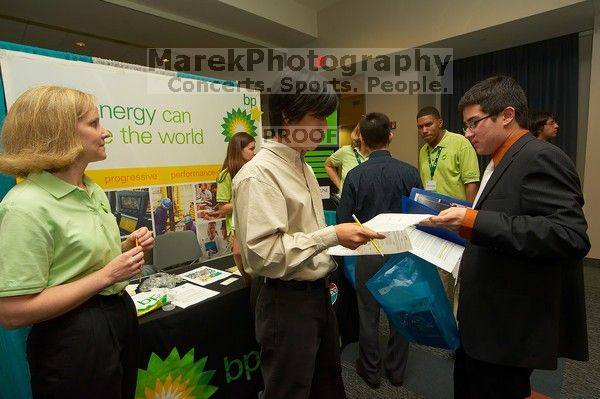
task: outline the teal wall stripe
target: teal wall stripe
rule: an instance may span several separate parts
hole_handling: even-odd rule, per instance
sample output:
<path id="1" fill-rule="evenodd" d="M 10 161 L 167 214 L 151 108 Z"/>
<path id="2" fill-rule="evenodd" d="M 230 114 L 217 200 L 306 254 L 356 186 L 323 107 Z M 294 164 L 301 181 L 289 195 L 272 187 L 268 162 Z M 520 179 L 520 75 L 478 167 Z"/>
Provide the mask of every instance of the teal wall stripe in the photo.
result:
<path id="1" fill-rule="evenodd" d="M 79 61 L 84 62 L 93 63 L 92 57 L 70 53 L 46 49 L 30 46 L 23 45 L 4 41 L 0 41 L 0 48 L 3 49 L 28 53 L 46 56 L 63 59 L 75 61 Z"/>
<path id="2" fill-rule="evenodd" d="M 4 197 L 9 190 L 16 184 L 15 178 L 8 176 L 4 175 L 0 173 L 0 201 Z M 3 82 L 0 74 L 0 93 L 2 93 L 2 97 L 0 103 L 0 126 L 2 125 L 5 118 L 6 112 L 6 102 L 4 98 L 4 91 Z M 1 132 L 0 137 L 1 139 Z"/>

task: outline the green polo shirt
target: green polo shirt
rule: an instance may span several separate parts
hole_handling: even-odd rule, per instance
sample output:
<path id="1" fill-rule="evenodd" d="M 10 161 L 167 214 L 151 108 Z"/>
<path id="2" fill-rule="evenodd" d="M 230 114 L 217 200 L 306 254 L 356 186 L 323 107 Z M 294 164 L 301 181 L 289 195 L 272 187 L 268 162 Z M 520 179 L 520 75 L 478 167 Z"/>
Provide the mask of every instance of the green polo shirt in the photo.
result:
<path id="1" fill-rule="evenodd" d="M 423 185 L 425 188 L 427 180 L 431 180 L 430 168 L 428 156 L 429 151 L 432 164 L 437 157 L 438 151 L 441 151 L 433 177 L 433 179 L 436 183 L 436 192 L 445 195 L 465 200 L 466 196 L 464 185 L 466 184 L 480 181 L 479 169 L 476 152 L 469 141 L 462 135 L 450 132 L 446 130 L 443 137 L 436 147 L 432 149 L 426 143 L 421 149 L 419 155 L 419 170 Z"/>
<path id="2" fill-rule="evenodd" d="M 217 203 L 233 203 L 232 192 L 232 180 L 231 176 L 227 170 L 223 170 L 219 175 L 217 179 L 217 192 L 216 197 Z M 226 227 L 228 236 L 234 229 L 234 224 L 232 214 L 229 214 L 225 216 L 226 222 Z"/>
<path id="3" fill-rule="evenodd" d="M 38 293 L 47 288 L 74 281 L 102 268 L 122 252 L 118 226 L 114 216 L 111 212 L 107 198 L 103 190 L 85 175 L 83 179 L 89 190 L 87 191 L 70 184 L 47 172 L 29 174 L 23 182 L 12 188 L 0 204 L 0 296 L 5 297 Z M 114 294 L 123 290 L 127 284 L 126 280 L 103 289 L 99 294 L 106 295 Z"/>
<path id="4" fill-rule="evenodd" d="M 329 158 L 333 166 L 337 168 L 341 168 L 340 195 L 342 190 L 347 173 L 353 168 L 358 165 L 360 159 L 360 163 L 368 160 L 369 156 L 363 156 L 357 148 L 355 151 L 351 145 L 345 145 L 340 148 L 332 154 Z"/>

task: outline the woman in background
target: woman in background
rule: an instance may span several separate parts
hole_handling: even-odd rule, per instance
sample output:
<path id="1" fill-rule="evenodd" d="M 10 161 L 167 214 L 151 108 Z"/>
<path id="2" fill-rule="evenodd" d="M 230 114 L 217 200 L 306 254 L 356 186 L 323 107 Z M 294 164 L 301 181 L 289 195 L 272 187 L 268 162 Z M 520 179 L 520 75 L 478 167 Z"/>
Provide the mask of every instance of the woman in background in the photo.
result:
<path id="1" fill-rule="evenodd" d="M 556 138 L 559 125 L 555 116 L 548 112 L 539 112 L 535 113 L 531 116 L 529 129 L 531 133 L 539 139 L 547 142 L 551 139 Z"/>
<path id="2" fill-rule="evenodd" d="M 128 280 L 142 271 L 144 256 L 154 245 L 152 234 L 144 227 L 132 233 L 124 242 L 120 241 L 119 229 L 104 191 L 83 173 L 89 163 L 104 160 L 107 131 L 100 125 L 94 97 L 81 91 L 55 86 L 36 86 L 23 93 L 10 108 L 3 126 L 4 151 L 0 156 L 0 172 L 25 179 L 12 188 L 0 204 L 0 323 L 10 329 L 33 324 L 27 344 L 33 398 L 134 398 L 137 374 L 138 323 L 134 304 L 125 290 Z"/>
<path id="3" fill-rule="evenodd" d="M 325 170 L 331 180 L 338 189 L 340 197 L 342 191 L 345 178 L 347 174 L 350 170 L 368 159 L 368 152 L 364 144 L 360 135 L 359 126 L 357 125 L 350 135 L 351 139 L 351 145 L 347 145 L 343 146 L 336 151 L 329 157 L 325 160 Z"/>
<path id="4" fill-rule="evenodd" d="M 227 232 L 231 246 L 235 263 L 243 277 L 248 283 L 252 278 L 244 271 L 240 251 L 240 243 L 235 239 L 234 226 L 232 215 L 233 211 L 232 188 L 232 179 L 246 162 L 250 161 L 255 156 L 255 139 L 250 134 L 243 132 L 238 132 L 231 137 L 228 145 L 225 159 L 223 163 L 222 170 L 217 179 L 217 193 L 216 197 L 218 205 L 218 209 L 215 214 L 219 217 L 225 217 Z"/>

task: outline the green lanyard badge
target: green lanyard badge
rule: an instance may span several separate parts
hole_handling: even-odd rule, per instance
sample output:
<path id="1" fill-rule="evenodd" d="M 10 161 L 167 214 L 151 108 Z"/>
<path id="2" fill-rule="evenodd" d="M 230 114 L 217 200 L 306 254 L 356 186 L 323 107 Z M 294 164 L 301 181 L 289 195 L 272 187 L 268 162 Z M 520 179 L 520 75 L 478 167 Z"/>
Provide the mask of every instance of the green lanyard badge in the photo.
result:
<path id="1" fill-rule="evenodd" d="M 362 162 L 359 156 L 358 151 L 356 148 L 357 147 L 353 147 L 353 151 L 358 164 L 360 165 Z"/>
<path id="2" fill-rule="evenodd" d="M 427 152 L 429 166 L 431 179 L 433 180 L 434 174 L 437 167 L 438 163 L 441 153 L 442 147 L 438 147 L 437 155 L 435 159 L 432 164 L 429 148 Z"/>

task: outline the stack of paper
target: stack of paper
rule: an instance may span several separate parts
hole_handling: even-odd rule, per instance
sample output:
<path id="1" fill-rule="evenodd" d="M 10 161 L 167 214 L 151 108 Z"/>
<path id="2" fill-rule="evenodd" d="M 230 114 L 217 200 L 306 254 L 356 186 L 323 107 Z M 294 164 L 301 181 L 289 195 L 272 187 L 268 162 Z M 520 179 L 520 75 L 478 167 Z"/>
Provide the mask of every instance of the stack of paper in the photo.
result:
<path id="1" fill-rule="evenodd" d="M 393 254 L 408 251 L 449 272 L 453 271 L 460 261 L 464 247 L 453 242 L 416 229 L 414 225 L 432 216 L 428 214 L 405 214 L 396 213 L 392 214 L 380 214 L 362 225 L 387 236 L 383 240 L 376 240 L 384 254 Z M 355 250 L 351 250 L 340 245 L 331 248 L 326 252 L 330 255 L 346 256 L 365 255 L 379 255 L 372 243 L 366 243 Z"/>

